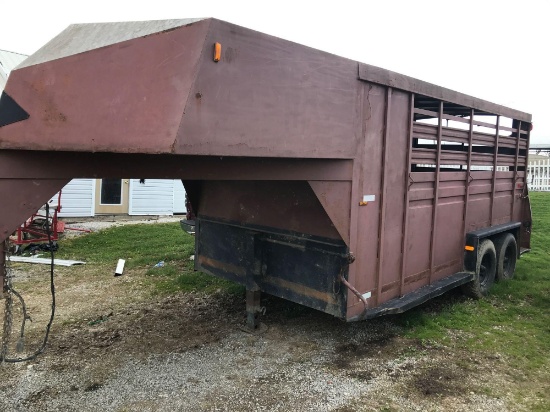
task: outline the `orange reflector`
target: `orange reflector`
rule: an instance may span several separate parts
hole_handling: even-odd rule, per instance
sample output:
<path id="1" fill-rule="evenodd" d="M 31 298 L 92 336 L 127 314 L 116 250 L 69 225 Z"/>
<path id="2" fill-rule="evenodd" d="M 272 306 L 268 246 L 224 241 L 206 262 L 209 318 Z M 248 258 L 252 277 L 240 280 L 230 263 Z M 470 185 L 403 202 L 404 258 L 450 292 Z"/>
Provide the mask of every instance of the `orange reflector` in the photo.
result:
<path id="1" fill-rule="evenodd" d="M 214 62 L 219 62 L 221 58 L 221 44 L 217 42 L 214 45 Z"/>
<path id="2" fill-rule="evenodd" d="M 465 246 L 465 250 L 468 251 L 473 251 L 476 249 L 472 246 Z"/>

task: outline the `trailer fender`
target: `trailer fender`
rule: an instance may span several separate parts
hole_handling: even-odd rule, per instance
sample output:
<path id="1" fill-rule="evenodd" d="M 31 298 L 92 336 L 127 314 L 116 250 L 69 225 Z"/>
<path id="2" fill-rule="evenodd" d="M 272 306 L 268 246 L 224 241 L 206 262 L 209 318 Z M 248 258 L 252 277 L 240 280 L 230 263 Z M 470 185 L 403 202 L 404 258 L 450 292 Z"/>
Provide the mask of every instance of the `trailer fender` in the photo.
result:
<path id="1" fill-rule="evenodd" d="M 491 239 L 496 240 L 498 236 L 507 233 L 513 234 L 511 236 L 517 235 L 518 230 L 521 226 L 521 222 L 511 222 L 505 224 L 497 225 L 470 232 L 466 234 L 465 252 L 464 259 L 464 270 L 474 272 L 477 270 L 479 254 L 478 252 L 481 244 L 484 239 Z"/>

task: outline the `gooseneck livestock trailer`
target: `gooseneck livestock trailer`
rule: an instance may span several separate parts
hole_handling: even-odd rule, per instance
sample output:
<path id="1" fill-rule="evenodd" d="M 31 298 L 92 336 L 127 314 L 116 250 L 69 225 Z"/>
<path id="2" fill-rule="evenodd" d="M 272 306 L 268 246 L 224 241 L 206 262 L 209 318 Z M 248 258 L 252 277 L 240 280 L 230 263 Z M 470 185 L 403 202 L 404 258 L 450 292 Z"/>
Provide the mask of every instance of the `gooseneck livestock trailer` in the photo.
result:
<path id="1" fill-rule="evenodd" d="M 512 277 L 516 258 L 530 247 L 531 220 L 526 175 L 531 115 L 389 71 L 333 55 L 215 19 L 204 19 L 71 25 L 13 71 L 0 100 L 0 236 L 3 241 L 72 178 L 177 178 L 183 181 L 196 217 L 196 269 L 246 285 L 249 325 L 255 326 L 261 291 L 312 307 L 349 321 L 401 312 L 459 285 L 475 296 L 484 295 L 495 279 Z"/>

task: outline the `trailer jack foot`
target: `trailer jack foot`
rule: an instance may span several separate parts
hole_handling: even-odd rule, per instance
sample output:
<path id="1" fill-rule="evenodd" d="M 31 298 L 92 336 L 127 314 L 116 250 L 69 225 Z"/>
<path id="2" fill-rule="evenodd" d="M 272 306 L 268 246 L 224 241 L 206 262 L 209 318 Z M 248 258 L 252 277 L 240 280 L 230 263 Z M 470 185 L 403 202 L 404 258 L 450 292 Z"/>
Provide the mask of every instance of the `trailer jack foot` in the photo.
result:
<path id="1" fill-rule="evenodd" d="M 246 303 L 247 321 L 246 326 L 250 331 L 254 331 L 258 330 L 260 326 L 259 315 L 264 312 L 260 306 L 261 290 L 252 290 L 246 289 Z"/>

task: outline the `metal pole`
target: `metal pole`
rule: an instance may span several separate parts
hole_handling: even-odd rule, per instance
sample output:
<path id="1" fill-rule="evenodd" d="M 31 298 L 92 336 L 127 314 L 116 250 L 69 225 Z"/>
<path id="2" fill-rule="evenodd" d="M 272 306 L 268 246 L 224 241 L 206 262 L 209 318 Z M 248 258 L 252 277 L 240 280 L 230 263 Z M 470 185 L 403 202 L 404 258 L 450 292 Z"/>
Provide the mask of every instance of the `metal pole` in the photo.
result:
<path id="1" fill-rule="evenodd" d="M 246 302 L 247 322 L 247 326 L 250 330 L 254 330 L 258 329 L 260 323 L 259 320 L 259 315 L 261 311 L 261 304 L 260 306 L 261 298 L 261 292 L 259 289 L 253 290 L 247 288 L 246 293 Z"/>

